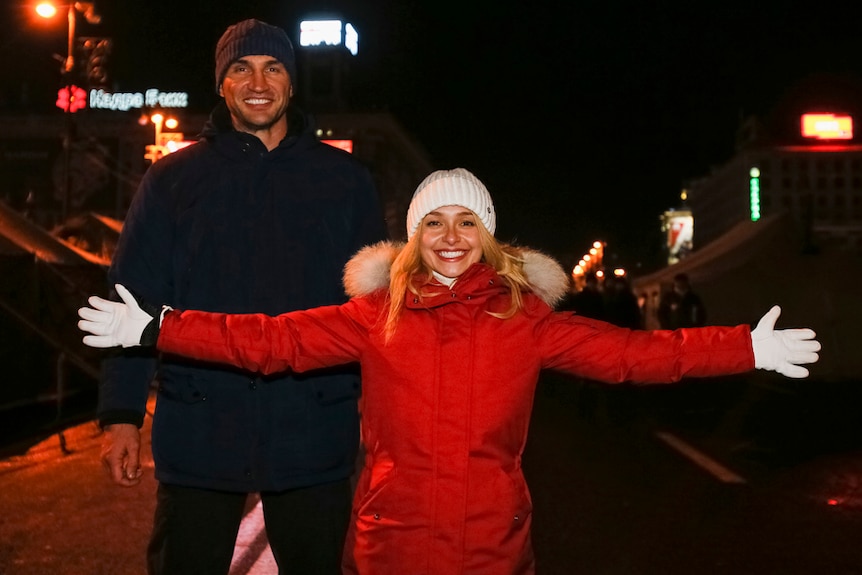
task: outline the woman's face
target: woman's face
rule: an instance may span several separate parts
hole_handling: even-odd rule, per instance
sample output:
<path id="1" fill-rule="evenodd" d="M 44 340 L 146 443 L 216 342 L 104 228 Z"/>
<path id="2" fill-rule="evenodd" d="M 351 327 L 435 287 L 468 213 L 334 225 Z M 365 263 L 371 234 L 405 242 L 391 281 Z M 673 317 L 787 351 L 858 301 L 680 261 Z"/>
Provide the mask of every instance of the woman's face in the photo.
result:
<path id="1" fill-rule="evenodd" d="M 471 210 L 460 206 L 443 206 L 425 216 L 420 224 L 420 252 L 423 262 L 439 274 L 451 278 L 459 277 L 473 264 L 481 260 L 483 253 L 481 246 L 478 226 L 482 225 Z"/>

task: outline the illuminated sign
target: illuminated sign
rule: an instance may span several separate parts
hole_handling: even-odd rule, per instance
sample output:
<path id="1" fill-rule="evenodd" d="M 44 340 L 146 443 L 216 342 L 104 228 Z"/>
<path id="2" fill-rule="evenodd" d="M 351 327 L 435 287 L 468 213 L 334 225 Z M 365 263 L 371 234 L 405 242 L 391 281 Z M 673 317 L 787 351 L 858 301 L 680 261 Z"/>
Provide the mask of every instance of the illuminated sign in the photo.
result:
<path id="1" fill-rule="evenodd" d="M 159 132 L 157 140 L 157 145 L 160 147 L 165 149 L 165 153 L 171 153 L 195 143 L 194 141 L 185 140 L 184 133 L 180 132 Z"/>
<path id="2" fill-rule="evenodd" d="M 345 151 L 349 153 L 353 152 L 353 140 L 329 140 L 320 140 L 324 143 L 329 145 L 340 149 Z"/>
<path id="3" fill-rule="evenodd" d="M 146 152 L 144 158 L 154 163 L 165 156 L 196 143 L 195 141 L 189 141 L 184 139 L 184 134 L 180 132 L 163 132 L 158 135 L 157 144 L 151 144 L 146 146 Z"/>
<path id="4" fill-rule="evenodd" d="M 848 116 L 837 116 L 833 114 L 803 114 L 801 118 L 802 137 L 824 140 L 843 139 L 852 139 L 853 135 L 852 117 Z"/>
<path id="5" fill-rule="evenodd" d="M 105 109 L 126 111 L 133 108 L 153 107 L 170 108 L 184 108 L 188 106 L 188 94 L 184 92 L 161 92 L 157 89 L 149 89 L 142 93 L 110 93 L 100 89 L 92 89 L 89 95 L 89 104 L 91 109 Z"/>
<path id="6" fill-rule="evenodd" d="M 344 23 L 340 20 L 309 20 L 300 23 L 300 45 L 305 47 L 326 46 L 337 46 L 344 45 L 354 57 L 358 52 L 359 36 L 355 28 L 349 23 Z"/>
<path id="7" fill-rule="evenodd" d="M 65 111 L 70 113 L 74 113 L 86 107 L 86 92 L 82 89 L 73 85 L 65 87 L 59 89 L 56 106 Z"/>
<path id="8" fill-rule="evenodd" d="M 761 218 L 760 189 L 760 170 L 756 167 L 752 167 L 749 173 L 750 214 L 751 221 L 757 221 Z"/>
<path id="9" fill-rule="evenodd" d="M 358 50 L 359 38 L 358 33 L 354 27 L 348 22 L 345 27 L 345 46 L 351 53 L 354 57 L 358 54 Z"/>
<path id="10" fill-rule="evenodd" d="M 666 244 L 668 252 L 668 264 L 671 265 L 678 262 L 689 254 L 693 248 L 693 216 L 689 210 L 671 210 L 665 212 L 662 218 L 662 228 L 666 235 Z"/>

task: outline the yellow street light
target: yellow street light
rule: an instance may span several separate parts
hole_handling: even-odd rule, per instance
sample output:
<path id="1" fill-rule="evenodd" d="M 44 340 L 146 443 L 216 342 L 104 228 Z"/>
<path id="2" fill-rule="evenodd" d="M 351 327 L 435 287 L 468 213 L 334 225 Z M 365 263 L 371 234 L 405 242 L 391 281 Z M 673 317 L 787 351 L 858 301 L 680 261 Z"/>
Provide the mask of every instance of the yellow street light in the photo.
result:
<path id="1" fill-rule="evenodd" d="M 155 145 L 163 145 L 162 138 L 162 130 L 165 128 L 172 130 L 178 127 L 179 123 L 177 119 L 173 117 L 167 117 L 160 112 L 155 112 L 149 117 L 149 121 L 154 125 L 155 135 Z"/>
<path id="2" fill-rule="evenodd" d="M 68 22 L 67 53 L 63 68 L 63 78 L 67 89 L 71 95 L 72 77 L 75 66 L 74 56 L 75 34 L 77 13 L 81 12 L 89 23 L 97 24 L 101 21 L 101 17 L 95 13 L 95 8 L 93 2 L 75 2 L 64 5 L 58 5 L 45 1 L 36 6 L 35 11 L 40 17 L 51 18 L 58 13 L 58 7 L 68 7 L 67 17 Z M 73 136 L 73 130 L 71 114 L 71 106 L 67 106 L 65 111 L 66 125 L 63 143 L 64 173 L 64 185 L 61 217 L 65 220 L 68 215 L 71 190 L 71 143 Z"/>
<path id="3" fill-rule="evenodd" d="M 147 146 L 147 151 L 145 158 L 151 160 L 153 163 L 165 155 L 171 152 L 166 145 L 162 136 L 163 127 L 173 130 L 180 124 L 177 119 L 173 117 L 166 117 L 162 112 L 155 112 L 148 117 L 142 116 L 139 122 L 144 125 L 149 121 L 154 125 L 154 144 Z"/>
<path id="4" fill-rule="evenodd" d="M 36 13 L 41 17 L 46 19 L 51 18 L 57 14 L 57 8 L 52 3 L 44 2 L 37 5 L 35 9 Z"/>
<path id="5" fill-rule="evenodd" d="M 35 7 L 35 11 L 40 17 L 48 19 L 53 18 L 58 12 L 58 8 L 67 8 L 68 28 L 68 37 L 67 54 L 64 64 L 64 72 L 69 75 L 74 69 L 74 46 L 76 31 L 76 13 L 81 12 L 89 24 L 99 24 L 102 17 L 95 12 L 95 7 L 93 2 L 75 2 L 67 4 L 56 4 L 46 1 L 39 4 Z"/>

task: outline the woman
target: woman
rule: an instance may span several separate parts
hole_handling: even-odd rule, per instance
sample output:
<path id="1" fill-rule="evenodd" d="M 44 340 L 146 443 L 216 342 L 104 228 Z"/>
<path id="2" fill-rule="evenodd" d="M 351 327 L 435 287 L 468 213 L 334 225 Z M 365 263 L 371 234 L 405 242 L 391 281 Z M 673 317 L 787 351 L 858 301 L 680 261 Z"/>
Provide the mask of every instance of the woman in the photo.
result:
<path id="1" fill-rule="evenodd" d="M 142 310 L 126 288 L 116 286 L 125 304 L 94 298 L 79 312 L 85 343 L 97 347 L 157 344 L 163 352 L 236 365 L 253 372 L 302 371 L 359 361 L 363 377 L 363 440 L 367 458 L 355 493 L 352 524 L 344 557 L 345 572 L 381 574 L 534 573 L 534 563 L 530 540 L 531 501 L 520 467 L 539 370 L 550 368 L 605 382 L 672 382 L 684 377 L 725 375 L 758 368 L 777 370 L 791 377 L 807 377 L 808 371 L 796 364 L 816 362 L 819 346 L 811 330 L 772 331 L 780 310 L 773 307 L 752 333 L 747 325 L 672 331 L 634 331 L 550 309 L 567 291 L 567 276 L 557 263 L 542 254 L 498 243 L 494 236 L 497 215 L 485 186 L 467 170 L 435 171 L 418 186 L 407 215 L 408 242 L 404 245 L 380 244 L 361 250 L 345 268 L 345 287 L 352 298 L 347 304 L 288 313 L 280 316 L 211 314 L 198 311 Z"/>

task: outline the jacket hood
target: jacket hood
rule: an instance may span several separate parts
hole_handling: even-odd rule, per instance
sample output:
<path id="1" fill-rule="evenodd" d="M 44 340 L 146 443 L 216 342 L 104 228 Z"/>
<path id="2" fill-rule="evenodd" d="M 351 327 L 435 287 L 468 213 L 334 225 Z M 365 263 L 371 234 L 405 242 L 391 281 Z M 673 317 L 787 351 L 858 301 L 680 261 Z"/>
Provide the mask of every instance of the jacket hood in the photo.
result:
<path id="1" fill-rule="evenodd" d="M 357 252 L 345 266 L 343 281 L 346 293 L 351 297 L 365 296 L 389 286 L 391 266 L 405 244 L 385 241 L 364 248 Z M 550 256 L 532 249 L 523 249 L 524 270 L 530 284 L 532 292 L 552 308 L 563 299 L 569 288 L 568 276 L 559 263 Z"/>

